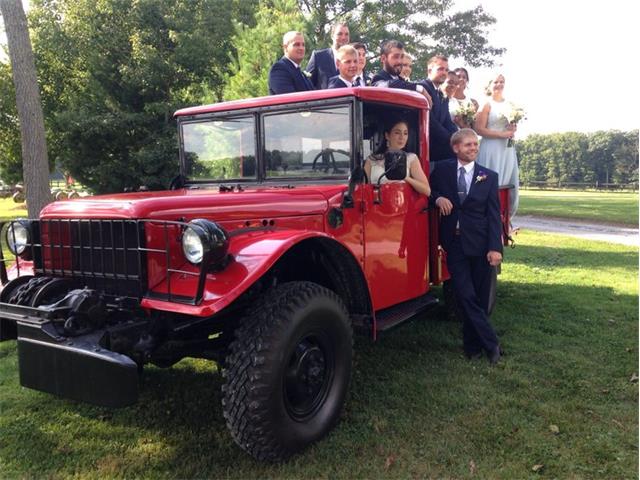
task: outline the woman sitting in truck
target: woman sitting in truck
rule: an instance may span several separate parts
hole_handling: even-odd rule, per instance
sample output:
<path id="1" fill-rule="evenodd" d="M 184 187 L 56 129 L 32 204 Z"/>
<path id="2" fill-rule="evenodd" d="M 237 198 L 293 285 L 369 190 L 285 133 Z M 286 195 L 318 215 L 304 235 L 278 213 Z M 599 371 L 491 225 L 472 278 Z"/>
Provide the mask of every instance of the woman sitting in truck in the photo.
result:
<path id="1" fill-rule="evenodd" d="M 386 128 L 384 134 L 386 141 L 384 145 L 375 153 L 371 154 L 365 161 L 364 168 L 370 183 L 376 184 L 380 179 L 380 183 L 384 183 L 388 181 L 387 176 L 382 176 L 385 172 L 385 167 L 384 154 L 389 150 L 404 150 L 407 144 L 409 136 L 409 129 L 407 121 L 402 120 L 391 123 L 389 128 Z M 404 180 L 412 186 L 418 193 L 429 196 L 431 191 L 428 180 L 421 166 L 419 159 L 415 153 L 407 152 L 407 173 Z"/>

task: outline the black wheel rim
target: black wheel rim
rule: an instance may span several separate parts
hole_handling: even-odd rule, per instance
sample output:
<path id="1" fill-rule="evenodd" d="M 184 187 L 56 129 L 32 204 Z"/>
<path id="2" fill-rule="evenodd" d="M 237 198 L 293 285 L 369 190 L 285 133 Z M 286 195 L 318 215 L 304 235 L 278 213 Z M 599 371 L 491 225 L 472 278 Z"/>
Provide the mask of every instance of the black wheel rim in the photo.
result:
<path id="1" fill-rule="evenodd" d="M 289 358 L 286 368 L 283 385 L 285 405 L 292 418 L 301 421 L 313 416 L 323 405 L 332 382 L 334 376 L 335 362 L 333 350 L 329 341 L 325 336 L 318 334 L 310 334 L 300 339 Z"/>

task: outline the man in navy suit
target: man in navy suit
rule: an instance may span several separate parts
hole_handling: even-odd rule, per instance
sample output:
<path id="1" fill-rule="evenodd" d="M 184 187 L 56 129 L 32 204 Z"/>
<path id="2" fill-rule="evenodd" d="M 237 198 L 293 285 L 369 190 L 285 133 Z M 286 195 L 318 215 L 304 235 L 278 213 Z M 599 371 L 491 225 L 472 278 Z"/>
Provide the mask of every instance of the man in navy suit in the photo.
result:
<path id="1" fill-rule="evenodd" d="M 404 80 L 400 75 L 403 67 L 403 60 L 405 55 L 404 46 L 402 42 L 395 40 L 390 40 L 383 43 L 381 50 L 381 61 L 383 69 L 374 76 L 372 80 L 372 86 L 394 88 L 398 88 L 408 90 L 415 91 L 425 96 L 428 102 L 431 106 L 431 97 L 424 86 L 420 84 Z"/>
<path id="2" fill-rule="evenodd" d="M 337 51 L 340 47 L 349 43 L 350 39 L 349 27 L 344 23 L 335 23 L 331 29 L 332 47 L 320 50 L 314 50 L 306 67 L 306 71 L 311 74 L 311 81 L 316 89 L 325 89 L 328 87 L 329 79 L 339 74 L 336 63 L 337 59 Z"/>
<path id="3" fill-rule="evenodd" d="M 429 59 L 427 66 L 428 77 L 422 82 L 433 100 L 433 104 L 429 114 L 429 159 L 432 170 L 435 165 L 432 163 L 453 157 L 454 154 L 450 146 L 450 137 L 459 129 L 451 119 L 448 106 L 448 100 L 442 93 L 439 87 L 444 83 L 448 75 L 448 58 L 441 55 L 437 55 Z"/>
<path id="4" fill-rule="evenodd" d="M 497 336 L 489 320 L 489 291 L 493 269 L 502 262 L 502 248 L 497 173 L 475 163 L 478 152 L 478 137 L 472 129 L 462 129 L 452 135 L 451 145 L 456 157 L 444 161 L 430 174 L 431 200 L 441 213 L 440 230 L 440 243 L 446 252 L 447 265 L 455 293 L 463 313 L 463 341 L 465 353 L 469 359 L 478 357 L 485 351 L 492 365 L 499 361 L 501 352 Z"/>
<path id="5" fill-rule="evenodd" d="M 305 54 L 305 43 L 302 33 L 295 31 L 289 31 L 283 37 L 283 44 L 284 56 L 273 65 L 270 70 L 268 80 L 269 92 L 271 95 L 303 91 L 314 90 L 313 86 L 309 80 L 300 68 L 300 63 L 303 59 Z"/>
<path id="6" fill-rule="evenodd" d="M 339 88 L 345 88 L 355 86 L 363 86 L 355 84 L 355 79 L 358 69 L 358 63 L 359 55 L 356 49 L 350 45 L 345 45 L 338 49 L 337 56 L 337 61 L 338 69 L 340 73 L 329 80 L 328 89 Z"/>
<path id="7" fill-rule="evenodd" d="M 365 70 L 367 59 L 366 57 L 367 53 L 367 48 L 365 44 L 361 42 L 355 42 L 350 44 L 355 48 L 359 55 L 358 60 L 358 69 L 355 81 L 361 86 L 371 86 L 371 76 Z"/>

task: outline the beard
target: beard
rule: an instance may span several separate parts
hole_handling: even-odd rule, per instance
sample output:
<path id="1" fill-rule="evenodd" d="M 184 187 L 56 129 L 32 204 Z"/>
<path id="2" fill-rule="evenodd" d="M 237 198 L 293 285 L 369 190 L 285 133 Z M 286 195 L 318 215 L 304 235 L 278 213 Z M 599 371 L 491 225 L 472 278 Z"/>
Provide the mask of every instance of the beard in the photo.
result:
<path id="1" fill-rule="evenodd" d="M 384 70 L 388 73 L 395 76 L 400 76 L 400 75 L 402 71 L 402 66 L 401 64 L 394 67 L 388 63 L 385 63 L 383 66 Z"/>

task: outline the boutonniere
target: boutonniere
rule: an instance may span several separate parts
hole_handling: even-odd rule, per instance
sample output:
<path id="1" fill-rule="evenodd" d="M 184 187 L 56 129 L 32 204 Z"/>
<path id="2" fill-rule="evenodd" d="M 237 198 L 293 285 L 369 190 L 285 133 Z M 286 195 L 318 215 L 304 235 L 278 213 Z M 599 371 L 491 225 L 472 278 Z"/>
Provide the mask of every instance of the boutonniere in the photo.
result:
<path id="1" fill-rule="evenodd" d="M 309 72 L 305 70 L 302 71 L 302 72 L 304 76 L 308 78 L 309 80 L 312 76 L 313 75 Z"/>
<path id="2" fill-rule="evenodd" d="M 486 180 L 488 175 L 484 172 L 481 171 L 477 177 L 476 178 L 476 183 L 482 182 Z"/>

